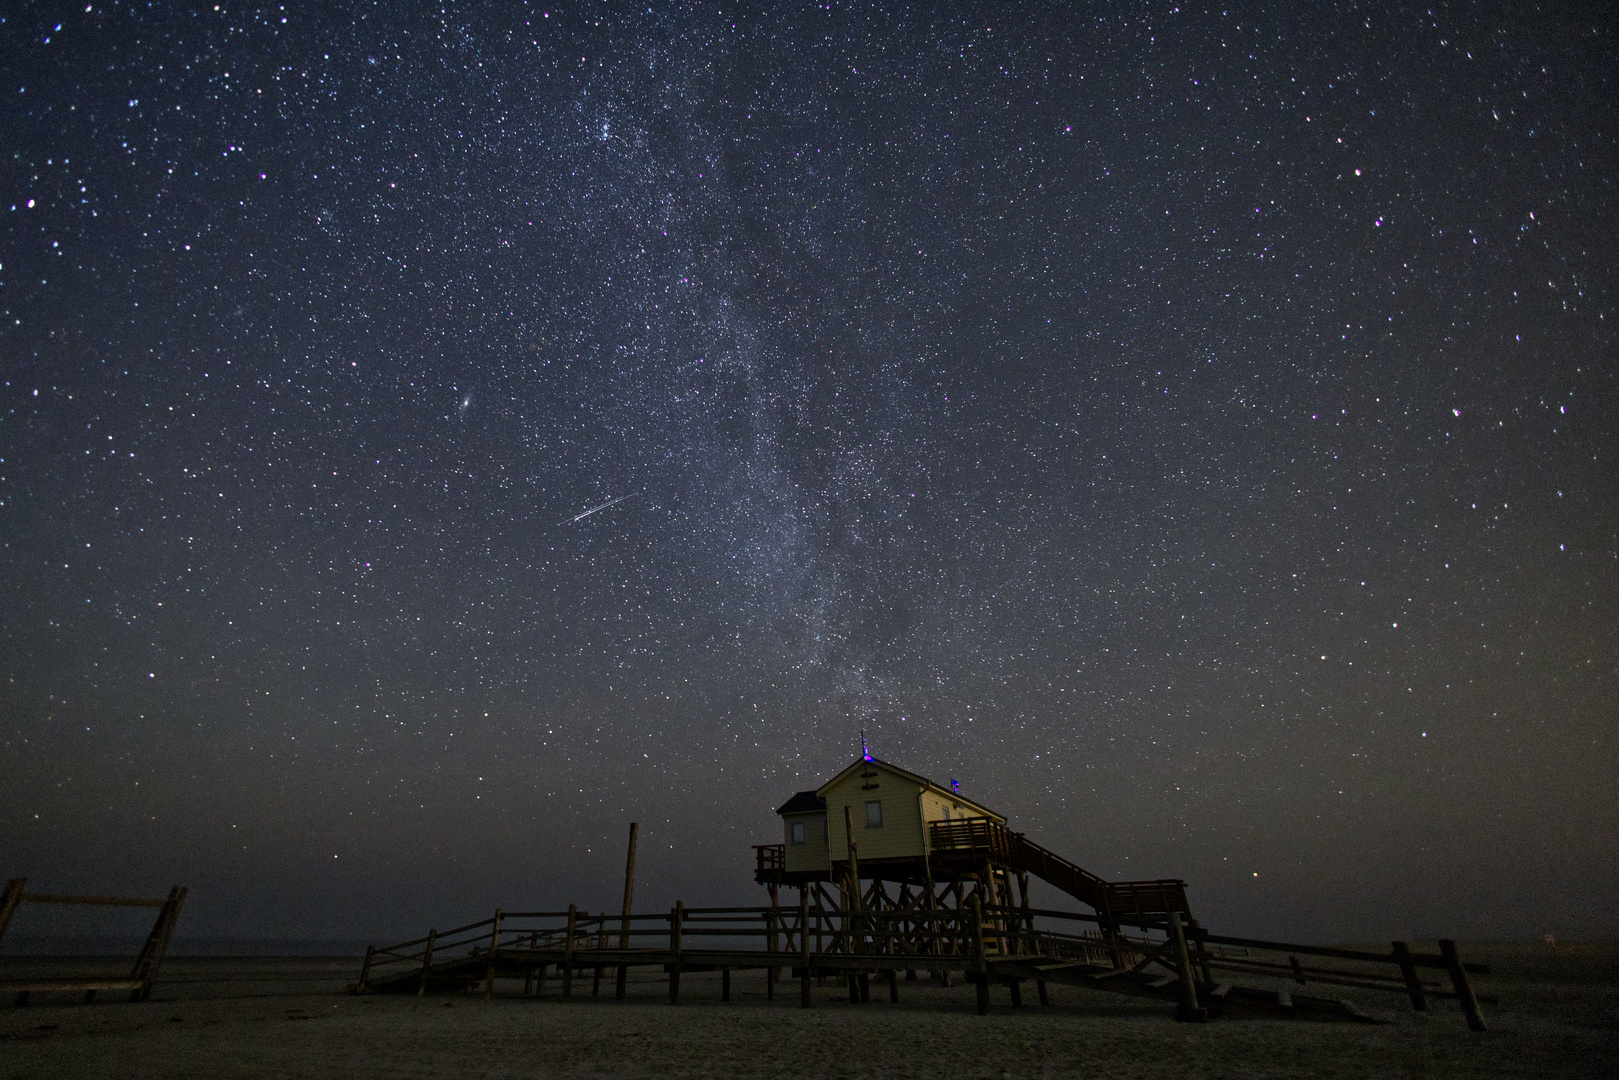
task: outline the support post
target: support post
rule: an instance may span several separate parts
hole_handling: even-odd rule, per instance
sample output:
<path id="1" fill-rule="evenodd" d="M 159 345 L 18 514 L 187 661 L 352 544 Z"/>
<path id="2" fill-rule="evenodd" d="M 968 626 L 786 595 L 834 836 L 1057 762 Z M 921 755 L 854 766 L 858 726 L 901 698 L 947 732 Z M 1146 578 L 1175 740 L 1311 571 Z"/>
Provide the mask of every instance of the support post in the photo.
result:
<path id="1" fill-rule="evenodd" d="M 486 970 L 486 984 L 485 997 L 488 1001 L 492 997 L 495 975 L 496 957 L 503 914 L 502 909 L 497 908 L 494 914 L 489 949 L 489 957 Z"/>
<path id="2" fill-rule="evenodd" d="M 1175 960 L 1179 977 L 1182 999 L 1177 1012 L 1177 1019 L 1190 1022 L 1204 1022 L 1207 1018 L 1207 1010 L 1199 1005 L 1195 980 L 1180 914 L 1172 911 L 1168 913 Z"/>
<path id="3" fill-rule="evenodd" d="M 730 1002 L 731 998 L 731 970 L 728 965 L 722 967 L 722 1002 Z"/>
<path id="4" fill-rule="evenodd" d="M 365 993 L 368 989 L 368 978 L 370 969 L 372 965 L 375 949 L 375 945 L 368 945 L 357 989 L 357 993 Z"/>
<path id="5" fill-rule="evenodd" d="M 1415 965 L 1410 958 L 1410 951 L 1406 942 L 1395 940 L 1392 944 L 1393 957 L 1400 969 L 1406 987 L 1413 1011 L 1418 1012 L 1427 1012 L 1427 1005 L 1425 991 Z"/>
<path id="6" fill-rule="evenodd" d="M 976 983 L 977 1010 L 980 1015 L 987 1015 L 989 1011 L 989 983 L 983 936 L 982 906 L 979 894 L 975 891 L 972 895 L 970 908 L 968 914 L 971 920 L 974 978 Z"/>
<path id="7" fill-rule="evenodd" d="M 807 1009 L 813 1006 L 810 961 L 809 911 L 807 886 L 800 886 L 799 914 L 798 919 L 800 951 L 800 980 L 801 1008 Z"/>
<path id="8" fill-rule="evenodd" d="M 427 987 L 436 938 L 436 929 L 430 929 L 424 950 L 417 994 L 418 998 L 424 996 Z"/>
<path id="9" fill-rule="evenodd" d="M 562 1000 L 571 1000 L 572 985 L 574 973 L 574 956 L 576 945 L 577 923 L 577 906 L 571 903 L 568 910 L 562 979 Z"/>
<path id="10" fill-rule="evenodd" d="M 886 971 L 889 994 L 889 999 L 891 1003 L 898 1003 L 899 999 L 898 978 L 896 969 L 891 968 Z"/>
<path id="11" fill-rule="evenodd" d="M 1460 960 L 1454 940 L 1448 939 L 1441 939 L 1438 944 L 1451 979 L 1456 996 L 1466 1019 L 1469 1029 L 1475 1032 L 1483 1032 L 1486 1027 L 1479 1010 L 1477 1001 L 1467 978 L 1465 970 Z"/>
<path id="12" fill-rule="evenodd" d="M 771 913 L 765 916 L 769 933 L 767 940 L 767 946 L 771 952 L 780 952 L 780 929 L 782 929 L 782 888 L 772 880 L 771 885 Z M 776 1001 L 776 964 L 764 969 L 764 996 L 767 1001 Z"/>
<path id="13" fill-rule="evenodd" d="M 625 878 L 622 908 L 620 943 L 620 950 L 628 950 L 630 946 L 630 926 L 632 906 L 638 823 L 632 822 L 630 827 L 626 861 Z M 615 996 L 621 999 L 626 996 L 628 964 L 620 964 L 617 969 L 616 978 Z"/>
<path id="14" fill-rule="evenodd" d="M 684 918 L 684 901 L 678 901 L 671 913 L 671 929 L 670 948 L 672 955 L 669 978 L 669 999 L 671 1005 L 679 1005 L 683 922 Z"/>
<path id="15" fill-rule="evenodd" d="M 147 1000 L 170 941 L 187 893 L 186 888 L 174 886 L 160 909 L 159 914 L 132 971 L 131 978 L 142 981 L 141 988 L 131 992 L 131 1002 Z"/>

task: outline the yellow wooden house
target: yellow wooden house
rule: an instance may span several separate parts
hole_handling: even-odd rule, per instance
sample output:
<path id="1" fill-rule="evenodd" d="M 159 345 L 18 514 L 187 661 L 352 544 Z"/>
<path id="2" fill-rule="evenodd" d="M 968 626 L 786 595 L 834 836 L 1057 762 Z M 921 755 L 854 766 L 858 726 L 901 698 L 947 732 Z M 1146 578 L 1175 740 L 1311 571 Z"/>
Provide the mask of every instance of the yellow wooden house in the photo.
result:
<path id="1" fill-rule="evenodd" d="M 922 776 L 865 755 L 813 791 L 800 791 L 777 810 L 783 821 L 785 878 L 829 878 L 834 864 L 848 862 L 851 834 L 861 868 L 875 870 L 885 863 L 914 864 L 928 857 L 928 826 L 940 822 L 978 819 L 1004 826 L 1007 819 L 996 812 Z"/>

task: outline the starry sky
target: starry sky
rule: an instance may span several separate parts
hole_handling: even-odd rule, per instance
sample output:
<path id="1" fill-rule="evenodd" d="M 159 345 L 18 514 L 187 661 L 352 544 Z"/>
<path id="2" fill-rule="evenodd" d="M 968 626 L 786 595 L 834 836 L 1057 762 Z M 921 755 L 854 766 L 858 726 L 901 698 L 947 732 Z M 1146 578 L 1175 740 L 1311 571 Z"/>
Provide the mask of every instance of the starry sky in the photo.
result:
<path id="1" fill-rule="evenodd" d="M 617 908 L 627 823 L 641 822 L 639 907 L 761 901 L 749 845 L 780 840 L 774 806 L 871 750 L 996 808 L 1033 839 L 1110 878 L 1185 877 L 1196 914 L 1215 930 L 1343 939 L 1612 935 L 1619 875 L 1619 511 L 1616 507 L 1616 16 L 1608 5 L 765 4 L 130 5 L 11 5 L 0 35 L 0 854 L 39 888 L 132 893 L 189 885 L 185 934 L 383 940 L 514 908 Z"/>

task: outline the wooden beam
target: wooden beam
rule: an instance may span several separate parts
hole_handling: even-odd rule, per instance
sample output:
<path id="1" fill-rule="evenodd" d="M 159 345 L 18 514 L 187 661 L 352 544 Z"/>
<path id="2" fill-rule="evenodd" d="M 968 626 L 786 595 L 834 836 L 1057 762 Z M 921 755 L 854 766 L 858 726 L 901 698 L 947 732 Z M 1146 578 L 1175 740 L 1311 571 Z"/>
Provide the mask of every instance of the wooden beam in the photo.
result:
<path id="1" fill-rule="evenodd" d="M 1169 912 L 1171 934 L 1174 945 L 1174 957 L 1181 989 L 1182 1000 L 1176 1018 L 1190 1022 L 1201 1022 L 1207 1020 L 1207 1010 L 1198 1004 L 1196 983 L 1189 955 L 1183 927 L 1179 912 Z"/>
<path id="2" fill-rule="evenodd" d="M 427 987 L 437 933 L 436 929 L 430 929 L 426 942 L 423 954 L 417 996 L 421 997 L 425 995 Z"/>
<path id="3" fill-rule="evenodd" d="M 2 939 L 16 909 L 21 904 L 27 879 L 23 876 L 9 880 L 0 896 L 0 937 Z"/>
<path id="4" fill-rule="evenodd" d="M 1469 1029 L 1475 1032 L 1483 1032 L 1486 1027 L 1478 1008 L 1478 1004 L 1467 978 L 1466 971 L 1460 960 L 1454 940 L 1442 939 L 1438 942 L 1441 954 L 1445 961 L 1456 996 L 1466 1019 Z"/>
<path id="5" fill-rule="evenodd" d="M 1410 949 L 1405 941 L 1393 941 L 1392 946 L 1392 953 L 1398 965 L 1406 987 L 1413 1011 L 1426 1013 L 1427 1007 L 1425 990 L 1415 967 L 1410 961 Z"/>

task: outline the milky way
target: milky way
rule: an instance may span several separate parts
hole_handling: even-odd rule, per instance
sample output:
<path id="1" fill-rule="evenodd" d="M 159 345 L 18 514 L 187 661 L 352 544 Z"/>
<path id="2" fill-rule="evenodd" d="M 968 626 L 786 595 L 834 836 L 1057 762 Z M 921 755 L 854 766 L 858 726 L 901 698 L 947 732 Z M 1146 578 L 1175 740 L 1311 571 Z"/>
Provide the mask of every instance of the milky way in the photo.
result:
<path id="1" fill-rule="evenodd" d="M 1184 876 L 1200 918 L 1221 929 L 1335 936 L 1612 934 L 1619 805 L 1612 780 L 1619 706 L 1619 515 L 1615 509 L 1615 24 L 1611 12 L 1522 15 L 1355 6 L 1199 12 L 1170 5 L 827 6 L 529 5 L 386 5 L 358 15 L 284 6 L 23 8 L 0 22 L 0 367 L 0 868 L 61 892 L 191 888 L 191 934 L 376 938 L 517 907 L 613 904 L 627 822 L 641 821 L 644 903 L 753 901 L 751 844 L 779 840 L 775 805 L 848 764 L 864 731 L 878 757 L 962 787 L 1035 839 L 1107 877 Z"/>

